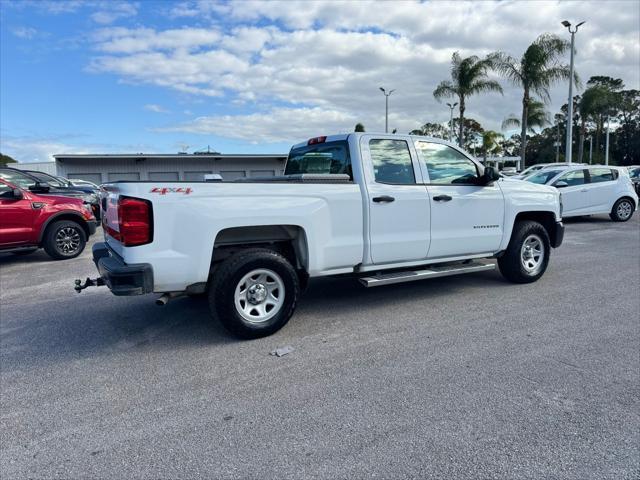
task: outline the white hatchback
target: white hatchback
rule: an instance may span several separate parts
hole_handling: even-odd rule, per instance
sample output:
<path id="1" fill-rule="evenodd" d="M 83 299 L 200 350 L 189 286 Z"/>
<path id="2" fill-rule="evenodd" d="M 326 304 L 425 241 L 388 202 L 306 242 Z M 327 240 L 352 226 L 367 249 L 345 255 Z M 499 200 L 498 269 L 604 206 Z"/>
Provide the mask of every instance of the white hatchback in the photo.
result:
<path id="1" fill-rule="evenodd" d="M 582 165 L 553 168 L 546 168 L 525 179 L 529 182 L 554 186 L 562 191 L 563 217 L 567 217 L 608 213 L 612 220 L 621 222 L 628 221 L 638 207 L 638 198 L 626 168 L 600 165 L 588 166 Z"/>

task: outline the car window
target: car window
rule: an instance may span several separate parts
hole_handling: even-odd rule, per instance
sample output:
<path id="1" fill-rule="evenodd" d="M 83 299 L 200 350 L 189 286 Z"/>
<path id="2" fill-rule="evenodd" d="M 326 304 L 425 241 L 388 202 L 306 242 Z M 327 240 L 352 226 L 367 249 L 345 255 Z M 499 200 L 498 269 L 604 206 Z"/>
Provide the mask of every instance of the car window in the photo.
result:
<path id="1" fill-rule="evenodd" d="M 7 185 L 0 183 L 0 198 L 5 198 L 14 196 L 13 195 L 13 189 Z"/>
<path id="2" fill-rule="evenodd" d="M 551 180 L 557 175 L 562 172 L 562 170 L 554 169 L 546 169 L 537 173 L 526 178 L 525 180 L 533 183 L 540 184 L 546 184 Z"/>
<path id="3" fill-rule="evenodd" d="M 476 184 L 478 177 L 478 172 L 476 164 L 458 151 L 446 145 L 421 141 L 418 141 L 416 145 L 421 152 L 425 162 L 429 176 L 429 180 L 431 184 L 449 185 L 452 184 Z"/>
<path id="4" fill-rule="evenodd" d="M 640 167 L 636 168 L 634 168 L 629 170 L 630 178 L 634 179 L 639 178 L 640 178 Z"/>
<path id="5" fill-rule="evenodd" d="M 13 170 L 0 170 L 0 177 L 10 183 L 18 186 L 24 189 L 34 186 L 37 180 L 21 172 Z"/>
<path id="6" fill-rule="evenodd" d="M 582 185 L 586 183 L 585 178 L 585 170 L 575 170 L 568 172 L 562 176 L 555 182 L 556 184 L 560 181 L 566 182 L 568 186 Z"/>
<path id="7" fill-rule="evenodd" d="M 415 184 L 415 176 L 408 144 L 405 140 L 372 139 L 369 143 L 370 152 L 373 165 L 374 173 L 376 182 L 391 184 Z"/>
<path id="8" fill-rule="evenodd" d="M 64 187 L 67 185 L 64 185 L 61 181 L 54 177 L 40 172 L 31 172 L 30 170 L 29 174 L 35 177 L 41 182 L 45 182 L 52 186 L 57 187 Z"/>
<path id="9" fill-rule="evenodd" d="M 612 181 L 615 179 L 613 171 L 611 169 L 603 168 L 594 168 L 589 170 L 590 178 L 590 183 L 599 183 L 603 182 Z"/>
<path id="10" fill-rule="evenodd" d="M 285 175 L 300 174 L 347 174 L 352 178 L 352 171 L 348 145 L 346 141 L 338 141 L 323 143 L 313 144 L 297 148 L 291 150 L 288 157 L 285 169 Z"/>

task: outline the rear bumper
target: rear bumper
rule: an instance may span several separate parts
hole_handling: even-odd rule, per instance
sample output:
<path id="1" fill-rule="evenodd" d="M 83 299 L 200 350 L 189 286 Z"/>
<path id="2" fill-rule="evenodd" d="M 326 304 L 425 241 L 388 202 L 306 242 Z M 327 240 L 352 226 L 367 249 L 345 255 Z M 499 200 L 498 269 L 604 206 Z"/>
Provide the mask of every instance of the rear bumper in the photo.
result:
<path id="1" fill-rule="evenodd" d="M 555 230 L 551 238 L 551 245 L 553 248 L 557 248 L 561 245 L 563 241 L 565 228 L 562 221 L 555 223 Z"/>
<path id="2" fill-rule="evenodd" d="M 114 295 L 123 296 L 140 295 L 153 292 L 153 271 L 150 264 L 127 264 L 113 252 L 109 248 L 105 242 L 100 242 L 93 245 L 92 252 L 94 262 L 106 286 L 111 290 Z"/>

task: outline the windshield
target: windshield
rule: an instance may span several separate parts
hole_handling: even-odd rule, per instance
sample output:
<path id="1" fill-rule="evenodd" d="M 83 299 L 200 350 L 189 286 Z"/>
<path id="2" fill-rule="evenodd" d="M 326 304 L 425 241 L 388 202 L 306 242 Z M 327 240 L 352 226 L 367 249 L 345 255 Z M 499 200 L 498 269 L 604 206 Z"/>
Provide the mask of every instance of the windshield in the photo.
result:
<path id="1" fill-rule="evenodd" d="M 20 187 L 24 189 L 28 189 L 33 186 L 34 186 L 37 180 L 34 178 L 21 172 L 13 170 L 0 170 L 0 177 L 6 181 L 12 184 Z"/>
<path id="2" fill-rule="evenodd" d="M 346 174 L 352 177 L 352 172 L 348 145 L 346 141 L 340 141 L 310 145 L 292 149 L 289 154 L 285 170 L 285 175 L 298 174 Z"/>
<path id="3" fill-rule="evenodd" d="M 526 175 L 529 175 L 540 169 L 544 167 L 544 165 L 534 165 L 529 167 L 520 173 L 524 176 Z"/>
<path id="4" fill-rule="evenodd" d="M 525 180 L 533 183 L 540 184 L 545 184 L 553 178 L 563 170 L 555 169 L 547 169 L 541 171 L 526 178 Z"/>
<path id="5" fill-rule="evenodd" d="M 66 185 L 56 178 L 47 174 L 40 172 L 29 172 L 29 174 L 35 177 L 40 181 L 49 183 L 51 186 L 60 187 L 65 187 Z"/>

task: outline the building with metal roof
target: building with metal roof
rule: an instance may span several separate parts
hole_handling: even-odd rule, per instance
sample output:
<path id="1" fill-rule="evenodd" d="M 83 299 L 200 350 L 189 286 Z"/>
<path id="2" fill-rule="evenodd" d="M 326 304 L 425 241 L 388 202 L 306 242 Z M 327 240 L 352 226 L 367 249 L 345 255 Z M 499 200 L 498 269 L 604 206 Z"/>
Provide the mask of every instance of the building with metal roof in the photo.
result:
<path id="1" fill-rule="evenodd" d="M 73 179 L 83 179 L 97 184 L 121 180 L 176 181 L 202 181 L 205 174 L 214 173 L 219 174 L 225 179 L 233 179 L 249 177 L 281 175 L 284 170 L 287 154 L 230 154 L 210 153 L 146 154 L 54 154 L 55 162 L 13 164 L 16 168 L 38 170 Z"/>

